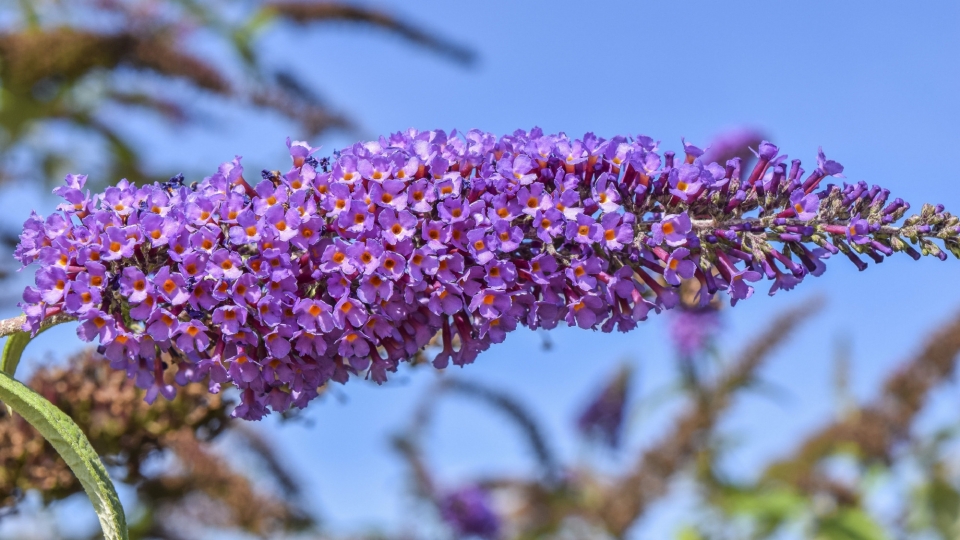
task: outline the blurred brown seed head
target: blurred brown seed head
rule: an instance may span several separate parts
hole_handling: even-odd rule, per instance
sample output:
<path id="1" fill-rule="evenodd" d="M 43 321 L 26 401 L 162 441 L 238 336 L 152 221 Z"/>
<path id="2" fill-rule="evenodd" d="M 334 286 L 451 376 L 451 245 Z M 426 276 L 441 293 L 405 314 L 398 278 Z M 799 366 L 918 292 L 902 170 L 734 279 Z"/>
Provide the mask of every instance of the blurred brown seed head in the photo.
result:
<path id="1" fill-rule="evenodd" d="M 144 402 L 142 390 L 136 388 L 123 372 L 110 368 L 108 362 L 98 355 L 88 351 L 72 357 L 64 367 L 41 368 L 31 377 L 27 384 L 70 416 L 87 435 L 95 449 L 110 464 L 118 465 L 123 472 L 122 481 L 133 482 L 143 478 L 141 467 L 147 457 L 167 446 L 165 437 L 170 433 L 181 431 L 195 434 L 202 439 L 209 439 L 220 433 L 228 423 L 227 402 L 219 395 L 210 394 L 205 384 L 195 383 L 183 387 L 173 401 L 159 400 L 151 406 Z M 0 505 L 10 505 L 27 491 L 33 489 L 40 491 L 46 502 L 61 499 L 79 491 L 81 487 L 70 471 L 53 449 L 27 422 L 17 415 L 9 416 L 4 409 L 0 409 Z"/>

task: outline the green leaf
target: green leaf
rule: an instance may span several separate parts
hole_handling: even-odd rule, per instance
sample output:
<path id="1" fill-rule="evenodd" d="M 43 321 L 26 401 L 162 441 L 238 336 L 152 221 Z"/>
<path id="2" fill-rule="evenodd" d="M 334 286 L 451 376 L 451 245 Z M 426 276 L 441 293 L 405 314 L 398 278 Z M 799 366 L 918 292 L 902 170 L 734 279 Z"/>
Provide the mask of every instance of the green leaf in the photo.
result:
<path id="1" fill-rule="evenodd" d="M 105 540 L 127 540 L 128 536 L 124 512 L 112 482 L 102 462 L 84 434 L 72 419 L 39 394 L 11 377 L 6 373 L 0 373 L 0 400 L 30 423 L 56 450 L 77 477 L 91 501 L 98 516 Z"/>
<path id="2" fill-rule="evenodd" d="M 826 540 L 886 540 L 890 538 L 879 523 L 865 511 L 859 508 L 850 508 L 841 510 L 820 519 L 817 525 L 817 537 Z"/>

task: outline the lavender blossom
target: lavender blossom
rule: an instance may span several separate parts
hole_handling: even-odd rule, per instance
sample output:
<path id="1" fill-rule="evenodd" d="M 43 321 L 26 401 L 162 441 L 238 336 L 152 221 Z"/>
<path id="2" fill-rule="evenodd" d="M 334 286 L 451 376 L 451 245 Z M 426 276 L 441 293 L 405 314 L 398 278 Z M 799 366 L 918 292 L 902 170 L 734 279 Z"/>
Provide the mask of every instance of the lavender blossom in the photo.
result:
<path id="1" fill-rule="evenodd" d="M 867 183 L 820 186 L 826 178 L 839 176 L 844 168 L 818 151 L 816 167 L 805 179 L 798 159 L 787 169 L 777 147 L 765 141 L 758 145 L 757 164 L 741 176 L 739 159 L 723 164 L 705 162 L 699 148 L 684 141 L 686 159 L 679 160 L 648 137 L 603 139 L 589 133 L 579 141 L 535 129 L 498 138 L 481 132 L 408 131 L 343 149 L 331 162 L 307 158 L 317 150 L 299 141 L 289 142 L 293 166 L 284 175 L 269 174 L 254 188 L 245 180 L 239 156 L 202 181 L 186 184 L 180 178 L 139 188 L 124 181 L 100 194 L 84 194 L 86 176 L 72 176 L 55 192 L 68 201 L 46 219 L 34 213 L 26 221 L 15 255 L 24 266 L 39 262 L 35 287 L 26 288 L 21 306 L 28 319 L 24 329 L 35 332 L 43 319 L 59 312 L 78 318 L 81 339 L 97 339 L 114 367 L 125 370 L 153 396 L 171 394 L 163 382 L 166 369 L 178 370 L 177 381 L 207 379 L 213 392 L 228 382 L 238 387 L 242 400 L 234 415 L 255 420 L 272 410 L 306 406 L 324 385 L 361 373 L 379 382 L 439 336 L 434 366 L 464 365 L 519 326 L 550 329 L 561 323 L 606 332 L 632 330 L 650 314 L 678 305 L 677 282 L 690 278 L 701 283 L 701 306 L 725 290 L 733 303 L 751 297 L 760 278 L 772 281 L 771 293 L 792 288 L 808 277 L 822 275 L 828 257 L 841 253 L 861 269 L 898 251 L 946 259 L 945 249 L 960 257 L 959 221 L 940 206 L 925 205 L 921 213 L 902 221 L 910 205 Z"/>

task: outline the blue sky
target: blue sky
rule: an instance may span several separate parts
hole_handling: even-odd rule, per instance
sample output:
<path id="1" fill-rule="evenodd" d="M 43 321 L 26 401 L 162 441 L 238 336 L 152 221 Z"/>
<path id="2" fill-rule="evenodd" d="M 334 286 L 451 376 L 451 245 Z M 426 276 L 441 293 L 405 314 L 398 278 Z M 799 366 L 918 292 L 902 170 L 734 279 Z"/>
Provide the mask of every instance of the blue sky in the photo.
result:
<path id="1" fill-rule="evenodd" d="M 680 136 L 705 145 L 714 135 L 734 126 L 760 127 L 792 158 L 801 158 L 810 170 L 818 147 L 845 165 L 848 179 L 878 183 L 912 203 L 939 202 L 960 213 L 960 184 L 951 168 L 960 147 L 960 32 L 960 4 L 949 2 L 898 3 L 776 2 L 458 2 L 409 0 L 377 4 L 477 50 L 478 65 L 465 69 L 377 31 L 334 26 L 319 32 L 292 26 L 269 32 L 264 43 L 269 61 L 297 71 L 373 136 L 407 128 L 480 129 L 501 133 L 534 126 L 570 134 L 646 134 L 663 141 L 662 147 L 680 149 Z M 835 413 L 831 358 L 836 340 L 844 335 L 852 344 L 854 394 L 868 399 L 882 380 L 939 323 L 960 310 L 960 262 L 897 256 L 860 274 L 845 260 L 832 260 L 827 273 L 789 293 L 767 298 L 765 286 L 755 297 L 727 311 L 722 350 L 731 353 L 773 315 L 817 294 L 827 298 L 827 308 L 770 361 L 761 376 L 779 392 L 775 398 L 757 393 L 741 396 L 723 427 L 741 445 L 728 464 L 736 474 L 750 475 Z M 402 370 L 385 388 L 355 381 L 309 409 L 309 425 L 267 421 L 257 426 L 276 440 L 280 454 L 308 487 L 311 505 L 335 531 L 401 527 L 412 524 L 404 469 L 390 448 L 388 435 L 403 427 L 419 398 L 437 377 L 431 370 Z M 565 328 L 551 333 L 554 349 L 543 351 L 540 336 L 521 330 L 456 374 L 513 392 L 539 416 L 564 457 L 572 462 L 583 455 L 570 429 L 577 410 L 593 389 L 625 359 L 637 365 L 641 399 L 670 384 L 677 375 L 663 316 L 628 334 L 607 335 Z M 153 146 L 150 165 L 158 170 L 213 171 L 217 164 L 240 153 L 251 170 L 285 165 L 284 136 L 299 136 L 281 119 L 221 112 L 216 126 L 176 132 L 145 119 L 126 128 Z M 461 399 L 443 403 L 431 437 L 430 455 L 442 480 L 452 486 L 476 473 L 524 472 L 532 463 L 516 431 L 494 412 Z M 681 524 L 688 500 L 680 496 L 656 509 L 633 533 L 633 538 L 663 538 Z M 670 406 L 643 416 L 629 430 L 629 447 L 642 449 L 671 425 Z M 49 205 L 28 193 L 8 190 L 3 196 L 4 221 L 22 223 L 32 203 Z M 925 420 L 929 425 L 958 409 L 958 391 L 951 387 L 939 393 Z M 45 334 L 33 353 L 73 347 L 72 329 L 64 328 Z M 352 142 L 344 136 L 316 140 L 328 151 Z"/>

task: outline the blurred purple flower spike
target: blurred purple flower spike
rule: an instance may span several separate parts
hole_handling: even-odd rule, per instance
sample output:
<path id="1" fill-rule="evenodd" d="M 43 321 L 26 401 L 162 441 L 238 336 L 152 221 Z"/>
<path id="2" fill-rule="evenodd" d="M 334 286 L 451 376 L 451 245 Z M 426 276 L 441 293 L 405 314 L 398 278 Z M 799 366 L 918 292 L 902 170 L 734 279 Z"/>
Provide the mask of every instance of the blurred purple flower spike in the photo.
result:
<path id="1" fill-rule="evenodd" d="M 474 537 L 489 540 L 494 540 L 500 537 L 501 522 L 491 505 L 490 494 L 484 489 L 475 485 L 469 485 L 441 496 L 438 502 L 442 519 L 456 532 L 458 538 L 465 538 Z"/>
<path id="2" fill-rule="evenodd" d="M 591 401 L 581 414 L 577 420 L 577 428 L 581 435 L 588 439 L 596 440 L 612 449 L 618 449 L 621 443 L 624 424 L 624 419 L 629 391 L 632 369 L 629 365 L 623 365 L 611 379 Z"/>
<path id="3" fill-rule="evenodd" d="M 703 352 L 716 333 L 720 326 L 720 314 L 718 310 L 709 307 L 700 309 L 678 309 L 673 311 L 669 325 L 671 338 L 679 356 L 683 358 L 691 358 Z"/>

